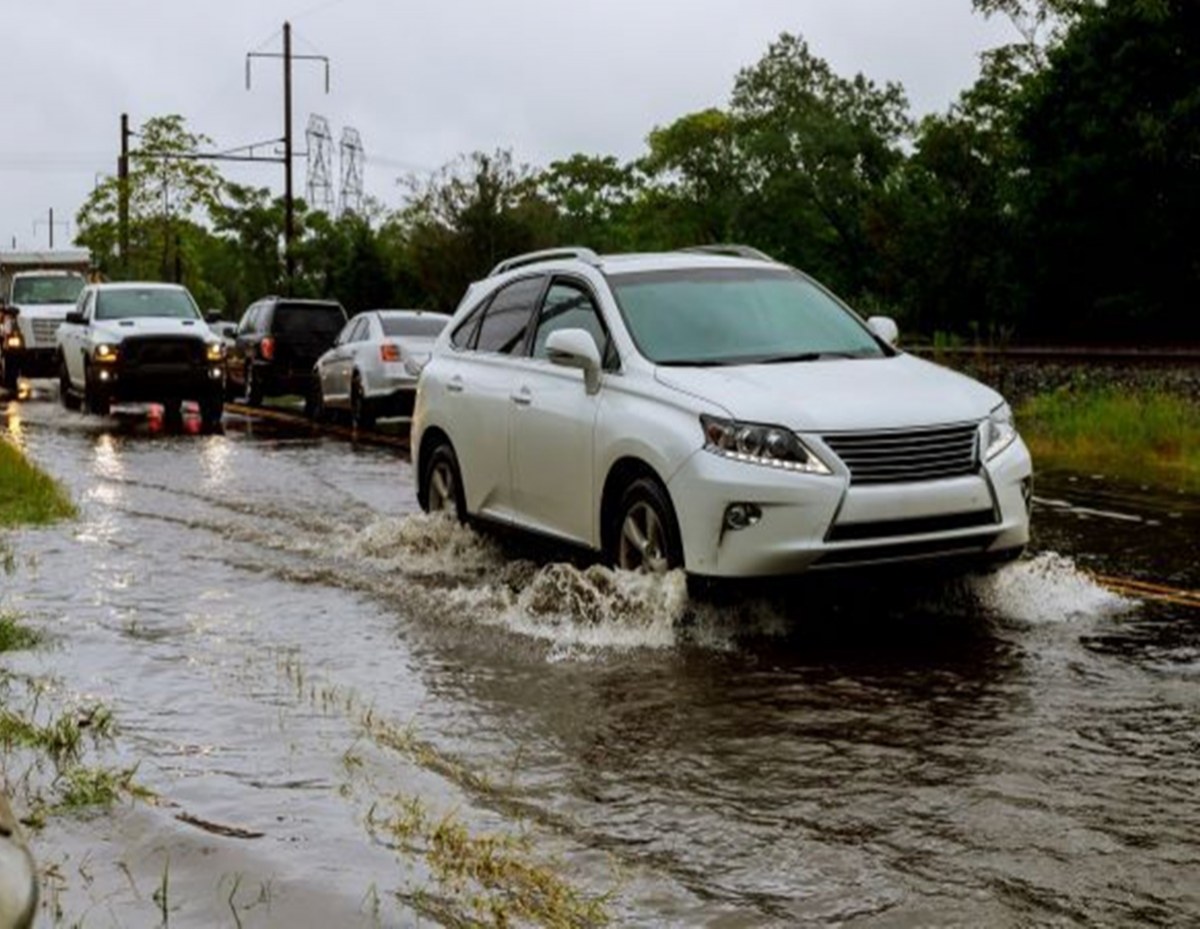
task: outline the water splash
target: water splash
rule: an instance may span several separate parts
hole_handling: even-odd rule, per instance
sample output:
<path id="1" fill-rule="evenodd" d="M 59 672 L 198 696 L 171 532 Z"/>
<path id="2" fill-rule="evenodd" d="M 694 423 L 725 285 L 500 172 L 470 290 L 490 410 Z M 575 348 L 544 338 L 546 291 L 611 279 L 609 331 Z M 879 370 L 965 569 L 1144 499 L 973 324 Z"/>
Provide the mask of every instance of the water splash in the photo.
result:
<path id="1" fill-rule="evenodd" d="M 970 591 L 983 609 L 1004 619 L 1032 624 L 1045 624 L 1076 621 L 1081 619 L 1119 615 L 1135 608 L 1137 603 L 1107 590 L 1077 566 L 1072 559 L 1054 552 L 1045 552 L 1006 567 L 992 575 L 970 580 Z"/>

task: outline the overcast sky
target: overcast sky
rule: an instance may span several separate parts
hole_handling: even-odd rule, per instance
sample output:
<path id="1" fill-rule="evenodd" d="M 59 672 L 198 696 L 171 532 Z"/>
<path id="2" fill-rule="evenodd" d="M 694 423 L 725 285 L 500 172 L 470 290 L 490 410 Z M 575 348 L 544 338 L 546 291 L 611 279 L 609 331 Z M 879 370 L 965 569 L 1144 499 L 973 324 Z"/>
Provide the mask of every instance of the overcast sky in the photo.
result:
<path id="1" fill-rule="evenodd" d="M 799 33 L 840 72 L 902 82 L 916 114 L 943 110 L 977 74 L 979 52 L 1012 38 L 1008 25 L 973 15 L 966 0 L 273 0 L 0 0 L 4 98 L 0 131 L 0 247 L 46 247 L 51 206 L 58 222 L 56 246 L 74 231 L 74 215 L 99 173 L 114 172 L 122 110 L 135 126 L 151 116 L 177 112 L 222 148 L 277 137 L 282 133 L 281 67 L 270 61 L 255 63 L 252 90 L 244 88 L 245 53 L 278 50 L 283 19 L 293 21 L 295 52 L 330 56 L 333 86 L 326 96 L 321 69 L 309 63 L 296 65 L 294 121 L 300 144 L 309 113 L 326 115 L 337 138 L 345 125 L 359 129 L 367 154 L 365 191 L 391 205 L 399 202 L 398 174 L 437 167 L 463 151 L 509 147 L 521 161 L 540 165 L 578 151 L 636 157 L 649 130 L 688 112 L 727 102 L 736 71 L 756 61 L 782 30 Z M 283 189 L 281 168 L 227 166 L 227 177 Z M 296 191 L 303 193 L 304 164 L 297 162 Z"/>

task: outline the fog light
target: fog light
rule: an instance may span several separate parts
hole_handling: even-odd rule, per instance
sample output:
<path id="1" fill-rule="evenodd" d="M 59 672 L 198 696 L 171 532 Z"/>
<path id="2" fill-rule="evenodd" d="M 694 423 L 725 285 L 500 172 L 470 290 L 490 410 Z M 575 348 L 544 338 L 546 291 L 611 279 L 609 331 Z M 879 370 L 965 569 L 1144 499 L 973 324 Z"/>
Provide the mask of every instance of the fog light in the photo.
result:
<path id="1" fill-rule="evenodd" d="M 209 370 L 209 375 L 211 379 L 219 379 L 222 375 L 222 368 L 218 367 L 214 367 Z"/>
<path id="2" fill-rule="evenodd" d="M 751 503 L 735 503 L 727 507 L 724 518 L 724 528 L 733 531 L 745 529 L 758 523 L 763 515 L 759 506 Z"/>
<path id="3" fill-rule="evenodd" d="M 98 373 L 99 379 L 102 381 L 106 381 L 110 380 L 110 370 L 100 370 Z"/>
<path id="4" fill-rule="evenodd" d="M 5 347 L 12 349 L 20 349 L 23 345 L 21 334 L 14 332 L 5 338 Z"/>

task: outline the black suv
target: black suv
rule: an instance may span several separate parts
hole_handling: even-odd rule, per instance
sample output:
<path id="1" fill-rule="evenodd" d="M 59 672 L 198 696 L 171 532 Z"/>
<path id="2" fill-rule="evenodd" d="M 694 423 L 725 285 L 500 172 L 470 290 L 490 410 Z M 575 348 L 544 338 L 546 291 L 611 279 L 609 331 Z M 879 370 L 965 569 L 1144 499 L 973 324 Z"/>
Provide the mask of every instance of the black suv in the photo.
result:
<path id="1" fill-rule="evenodd" d="M 260 405 L 264 397 L 291 394 L 307 397 L 311 394 L 316 360 L 331 346 L 348 319 L 341 304 L 334 301 L 302 300 L 273 296 L 257 301 L 248 308 L 239 323 L 235 339 L 228 352 L 226 363 L 226 393 L 229 400 L 243 396 L 250 405 Z"/>

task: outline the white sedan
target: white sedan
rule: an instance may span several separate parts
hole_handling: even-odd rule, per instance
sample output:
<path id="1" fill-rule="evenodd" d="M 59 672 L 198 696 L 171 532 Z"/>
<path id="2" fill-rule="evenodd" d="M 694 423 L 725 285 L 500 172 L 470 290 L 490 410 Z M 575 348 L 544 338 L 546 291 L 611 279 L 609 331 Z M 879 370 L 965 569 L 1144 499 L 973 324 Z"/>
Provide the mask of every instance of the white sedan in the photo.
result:
<path id="1" fill-rule="evenodd" d="M 745 577 L 878 564 L 993 564 L 1017 556 L 1028 541 L 1032 462 L 1001 396 L 979 383 L 898 350 L 895 323 L 883 317 L 864 320 L 805 274 L 743 248 L 724 248 L 735 255 L 687 252 L 601 257 L 586 249 L 562 249 L 508 260 L 468 293 L 421 375 L 411 437 L 420 505 L 534 531 L 603 552 L 620 568 L 654 572 L 681 567 L 694 576 Z"/>
<path id="2" fill-rule="evenodd" d="M 355 426 L 370 427 L 378 417 L 411 415 L 418 376 L 429 359 L 433 343 L 449 320 L 446 315 L 418 310 L 396 310 L 384 309 L 365 312 L 352 318 L 339 334 L 333 346 L 317 360 L 313 395 L 308 400 L 307 408 L 311 416 L 319 419 L 336 410 L 348 411 Z"/>

